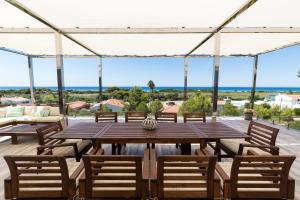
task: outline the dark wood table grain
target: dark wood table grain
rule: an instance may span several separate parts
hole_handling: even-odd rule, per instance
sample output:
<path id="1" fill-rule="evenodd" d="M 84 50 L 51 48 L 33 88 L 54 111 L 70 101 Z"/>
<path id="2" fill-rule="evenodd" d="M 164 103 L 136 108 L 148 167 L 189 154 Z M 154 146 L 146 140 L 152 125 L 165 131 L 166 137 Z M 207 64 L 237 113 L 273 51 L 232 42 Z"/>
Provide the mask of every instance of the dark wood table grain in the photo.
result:
<path id="1" fill-rule="evenodd" d="M 143 129 L 142 124 L 140 123 L 102 123 L 84 122 L 80 122 L 51 137 L 53 138 L 66 139 L 91 139 L 96 140 L 100 143 L 116 143 L 120 144 L 124 143 L 178 143 L 183 144 L 200 143 L 204 146 L 205 141 L 216 140 L 227 138 L 247 138 L 248 136 L 220 122 L 214 123 L 209 122 L 205 123 L 159 123 L 156 129 L 151 131 Z M 189 153 L 190 149 L 187 150 Z"/>

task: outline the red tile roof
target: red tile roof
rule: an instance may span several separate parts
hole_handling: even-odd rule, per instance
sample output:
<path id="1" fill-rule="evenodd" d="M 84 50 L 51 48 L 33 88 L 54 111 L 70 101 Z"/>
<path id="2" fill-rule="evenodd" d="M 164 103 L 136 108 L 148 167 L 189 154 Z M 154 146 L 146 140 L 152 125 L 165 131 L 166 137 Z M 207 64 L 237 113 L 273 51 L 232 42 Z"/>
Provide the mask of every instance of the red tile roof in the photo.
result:
<path id="1" fill-rule="evenodd" d="M 123 108 L 124 106 L 124 102 L 122 100 L 114 99 L 109 99 L 105 101 L 102 101 L 103 106 L 104 105 L 107 104 L 116 106 L 121 107 Z"/>
<path id="2" fill-rule="evenodd" d="M 163 108 L 162 111 L 162 112 L 177 113 L 179 112 L 179 106 L 178 105 L 174 105 L 172 106 L 168 106 Z"/>

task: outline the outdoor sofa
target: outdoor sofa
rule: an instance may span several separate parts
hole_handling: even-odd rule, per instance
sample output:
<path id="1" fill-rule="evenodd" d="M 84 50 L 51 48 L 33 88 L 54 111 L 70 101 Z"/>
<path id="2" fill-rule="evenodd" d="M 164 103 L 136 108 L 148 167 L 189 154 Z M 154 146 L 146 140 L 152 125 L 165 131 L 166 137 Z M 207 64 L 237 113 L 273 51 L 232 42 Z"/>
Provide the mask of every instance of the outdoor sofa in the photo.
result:
<path id="1" fill-rule="evenodd" d="M 0 127 L 3 127 L 8 125 L 25 124 L 49 123 L 60 121 L 61 121 L 64 126 L 66 120 L 64 116 L 60 114 L 59 109 L 58 107 L 49 106 L 21 105 L 23 106 L 17 105 L 19 106 L 11 106 L 1 107 L 0 110 Z"/>

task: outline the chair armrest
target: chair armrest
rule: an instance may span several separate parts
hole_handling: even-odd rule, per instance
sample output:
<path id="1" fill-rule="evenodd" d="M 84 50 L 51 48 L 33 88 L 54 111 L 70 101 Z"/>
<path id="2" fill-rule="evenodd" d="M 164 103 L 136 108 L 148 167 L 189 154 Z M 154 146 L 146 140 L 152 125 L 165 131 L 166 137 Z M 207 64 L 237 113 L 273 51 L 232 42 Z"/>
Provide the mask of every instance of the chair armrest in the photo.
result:
<path id="1" fill-rule="evenodd" d="M 270 149 L 270 152 L 274 155 L 278 155 L 279 153 L 279 147 L 275 146 L 265 145 L 249 144 L 240 144 L 238 152 L 238 155 L 242 155 L 243 153 L 243 151 L 245 147 L 258 148 L 263 150 L 266 149 Z M 251 152 L 252 155 L 253 151 L 250 150 L 247 150 Z M 254 155 L 257 155 L 257 153 L 254 153 Z"/>
<path id="2" fill-rule="evenodd" d="M 229 181 L 230 179 L 230 178 L 219 164 L 217 163 L 215 168 L 217 173 L 219 174 L 220 178 L 224 181 Z"/>

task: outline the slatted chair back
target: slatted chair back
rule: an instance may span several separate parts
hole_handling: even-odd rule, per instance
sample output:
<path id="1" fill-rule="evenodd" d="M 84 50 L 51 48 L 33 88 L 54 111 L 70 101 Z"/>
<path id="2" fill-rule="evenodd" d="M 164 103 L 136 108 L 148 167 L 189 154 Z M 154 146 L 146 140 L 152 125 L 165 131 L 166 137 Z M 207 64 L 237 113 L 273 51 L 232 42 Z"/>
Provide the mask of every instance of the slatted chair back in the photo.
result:
<path id="1" fill-rule="evenodd" d="M 205 112 L 192 112 L 190 113 L 183 113 L 184 123 L 191 122 L 201 122 L 205 123 L 206 121 L 206 116 Z"/>
<path id="2" fill-rule="evenodd" d="M 140 122 L 147 118 L 147 113 L 145 112 L 126 112 L 125 115 L 125 122 Z"/>
<path id="3" fill-rule="evenodd" d="M 6 197 L 10 197 L 10 199 L 29 198 L 35 198 L 39 199 L 46 198 L 58 198 L 62 199 L 64 198 L 68 198 L 70 185 L 67 163 L 64 157 L 52 156 L 4 156 L 9 168 L 11 176 L 10 177 L 10 187 L 5 189 L 6 193 Z M 75 193 L 75 186 L 75 182 L 74 184 L 73 193 Z"/>
<path id="4" fill-rule="evenodd" d="M 158 158 L 157 176 L 158 174 L 158 195 L 159 199 L 168 198 L 214 198 L 214 171 L 217 158 L 213 156 L 162 156 Z"/>
<path id="5" fill-rule="evenodd" d="M 177 123 L 177 113 L 165 112 L 158 112 L 155 114 L 155 118 L 157 122 L 172 122 Z"/>
<path id="6" fill-rule="evenodd" d="M 118 113 L 116 112 L 96 112 L 95 115 L 95 122 L 118 122 Z"/>
<path id="7" fill-rule="evenodd" d="M 39 145 L 52 145 L 57 144 L 63 142 L 63 140 L 59 139 L 51 139 L 50 137 L 59 132 L 63 130 L 63 128 L 61 122 L 57 121 L 59 122 L 52 123 L 50 124 L 36 129 L 37 132 Z"/>
<path id="8" fill-rule="evenodd" d="M 83 156 L 83 160 L 85 168 L 85 184 L 80 184 L 79 188 L 81 195 L 86 198 L 107 198 L 111 197 L 116 198 L 140 198 L 142 194 L 141 195 L 142 186 L 141 188 L 142 174 L 142 156 L 109 156 L 103 155 L 101 156 Z"/>
<path id="9" fill-rule="evenodd" d="M 251 121 L 249 125 L 247 134 L 252 137 L 246 140 L 251 143 L 254 144 L 270 146 L 275 146 L 276 140 L 279 130 L 279 129 L 265 125 L 257 122 Z M 273 149 L 264 149 L 264 150 L 269 152 L 273 154 Z"/>
<path id="10" fill-rule="evenodd" d="M 288 193 L 288 184 L 289 172 L 292 164 L 296 157 L 292 156 L 236 156 L 234 160 L 232 165 L 230 178 L 231 180 L 231 198 L 278 198 L 287 199 Z"/>

